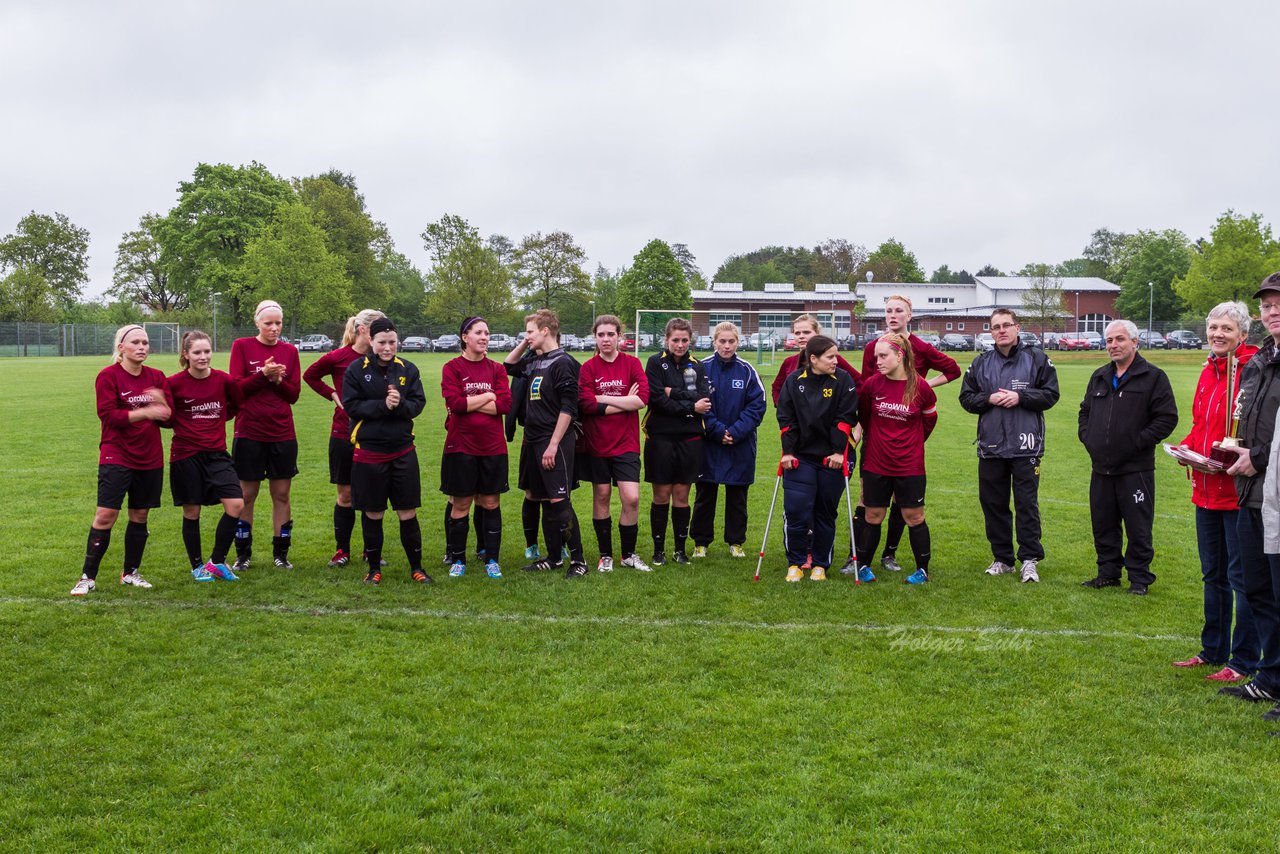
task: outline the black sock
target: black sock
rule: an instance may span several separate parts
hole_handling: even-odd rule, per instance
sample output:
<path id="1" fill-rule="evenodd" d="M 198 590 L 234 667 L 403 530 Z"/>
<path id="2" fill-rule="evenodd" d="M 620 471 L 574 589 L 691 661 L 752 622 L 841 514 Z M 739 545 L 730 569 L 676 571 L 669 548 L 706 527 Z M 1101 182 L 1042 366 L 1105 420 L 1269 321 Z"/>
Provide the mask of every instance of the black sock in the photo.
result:
<path id="1" fill-rule="evenodd" d="M 370 571 L 380 572 L 383 542 L 383 526 L 382 519 L 372 519 L 366 514 L 361 514 L 361 524 L 364 548 Z"/>
<path id="2" fill-rule="evenodd" d="M 906 525 L 899 506 L 895 501 L 889 510 L 887 533 L 886 531 L 884 556 L 896 556 L 896 550 L 901 540 Z"/>
<path id="3" fill-rule="evenodd" d="M 125 573 L 135 572 L 140 566 L 148 536 L 147 524 L 129 521 L 126 527 L 124 542 L 124 556 L 123 567 Z"/>
<path id="4" fill-rule="evenodd" d="M 665 551 L 665 544 L 668 521 L 669 504 L 652 504 L 650 511 L 651 533 L 653 541 L 655 554 Z"/>
<path id="5" fill-rule="evenodd" d="M 606 517 L 602 519 L 597 519 L 593 518 L 593 529 L 594 529 L 600 556 L 612 556 L 613 552 L 612 535 L 612 521 L 611 517 Z"/>
<path id="6" fill-rule="evenodd" d="M 931 549 L 931 538 L 927 523 L 922 521 L 920 525 L 908 527 L 908 535 L 910 544 L 918 569 L 924 569 L 927 575 Z"/>
<path id="7" fill-rule="evenodd" d="M 619 524 L 621 552 L 623 558 L 629 557 L 635 553 L 638 536 L 638 524 L 627 525 Z"/>
<path id="8" fill-rule="evenodd" d="M 521 515 L 526 547 L 527 548 L 537 545 L 538 540 L 538 533 L 541 502 L 534 501 L 526 497 L 523 501 Z"/>
<path id="9" fill-rule="evenodd" d="M 682 507 L 671 505 L 671 524 L 673 529 L 675 550 L 683 553 L 686 549 L 686 543 L 691 515 L 691 508 L 687 506 Z"/>
<path id="10" fill-rule="evenodd" d="M 542 526 L 546 549 L 545 559 L 556 565 L 562 562 L 562 550 L 564 543 L 564 532 L 561 527 L 562 521 L 556 508 L 548 507 L 542 514 Z"/>
<path id="11" fill-rule="evenodd" d="M 252 547 L 252 526 L 250 522 L 241 519 L 237 521 L 237 526 L 234 539 L 237 558 L 241 560 L 247 560 L 251 557 Z"/>
<path id="12" fill-rule="evenodd" d="M 467 539 L 470 527 L 470 519 L 465 516 L 460 518 L 450 517 L 446 530 L 446 545 L 451 561 L 466 563 Z"/>
<path id="13" fill-rule="evenodd" d="M 580 525 L 571 501 L 567 500 L 563 502 L 565 509 L 561 511 L 562 515 L 567 514 L 568 520 L 565 529 L 567 536 L 567 541 L 571 560 L 580 562 L 584 561 L 583 546 Z"/>
<path id="14" fill-rule="evenodd" d="M 183 516 L 182 523 L 182 539 L 192 568 L 201 567 L 205 564 L 202 549 L 200 523 L 200 519 L 189 519 Z"/>
<path id="15" fill-rule="evenodd" d="M 335 502 L 333 518 L 335 541 L 336 548 L 350 554 L 351 550 L 351 537 L 355 524 L 356 512 L 352 506 L 345 507 Z"/>
<path id="16" fill-rule="evenodd" d="M 417 518 L 415 516 L 408 519 L 400 520 L 400 537 L 409 565 L 410 572 L 422 569 L 422 542 L 420 526 Z"/>
<path id="17" fill-rule="evenodd" d="M 231 548 L 237 525 L 238 520 L 224 512 L 218 522 L 215 530 L 214 545 L 210 557 L 210 561 L 216 564 L 225 563 L 228 552 Z"/>
<path id="18" fill-rule="evenodd" d="M 864 565 L 869 565 L 875 554 L 879 544 L 881 533 L 881 525 L 863 521 L 863 542 L 858 550 L 860 559 Z"/>
<path id="19" fill-rule="evenodd" d="M 484 522 L 484 509 L 480 506 L 479 502 L 474 502 L 472 516 L 472 526 L 474 530 L 477 552 L 485 552 Z"/>
<path id="20" fill-rule="evenodd" d="M 482 539 L 486 560 L 498 560 L 501 552 L 502 526 L 502 513 L 500 505 L 491 509 L 482 509 L 481 519 L 482 523 Z"/>
<path id="21" fill-rule="evenodd" d="M 81 574 L 91 579 L 95 579 L 102 559 L 109 545 L 112 533 L 111 529 L 98 529 L 91 526 L 87 541 L 85 558 Z"/>
<path id="22" fill-rule="evenodd" d="M 292 540 L 292 533 L 293 521 L 290 519 L 281 526 L 280 537 L 279 536 L 280 544 L 278 554 L 281 558 L 287 560 L 288 554 Z"/>
<path id="23" fill-rule="evenodd" d="M 861 552 L 861 547 L 864 542 L 865 536 L 865 506 L 857 505 L 854 510 L 853 536 L 854 540 L 852 547 L 857 553 L 854 560 L 860 565 L 871 563 L 869 559 L 863 559 Z"/>

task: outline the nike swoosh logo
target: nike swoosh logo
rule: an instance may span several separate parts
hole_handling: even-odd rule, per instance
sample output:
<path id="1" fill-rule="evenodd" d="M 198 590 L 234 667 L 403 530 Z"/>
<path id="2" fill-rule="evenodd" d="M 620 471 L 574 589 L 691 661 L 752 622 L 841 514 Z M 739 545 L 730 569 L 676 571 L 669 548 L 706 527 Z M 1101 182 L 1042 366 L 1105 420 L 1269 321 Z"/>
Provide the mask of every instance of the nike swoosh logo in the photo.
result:
<path id="1" fill-rule="evenodd" d="M 250 360 L 249 363 L 251 365 L 255 365 L 260 364 L 262 360 L 258 360 L 254 361 L 255 360 Z"/>
<path id="2" fill-rule="evenodd" d="M 131 392 L 126 391 L 126 392 L 122 392 L 121 391 L 120 396 L 128 398 L 131 394 Z"/>
<path id="3" fill-rule="evenodd" d="M 191 404 L 195 402 L 195 399 L 183 399 L 183 403 L 186 404 Z"/>

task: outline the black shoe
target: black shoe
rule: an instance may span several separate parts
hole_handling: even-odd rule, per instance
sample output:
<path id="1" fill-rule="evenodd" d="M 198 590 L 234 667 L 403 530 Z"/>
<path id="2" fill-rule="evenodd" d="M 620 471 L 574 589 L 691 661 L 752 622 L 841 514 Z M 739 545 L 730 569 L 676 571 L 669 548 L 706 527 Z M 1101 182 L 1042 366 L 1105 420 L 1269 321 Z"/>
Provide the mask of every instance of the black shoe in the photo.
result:
<path id="1" fill-rule="evenodd" d="M 1263 714 L 1263 719 L 1270 722 L 1280 721 L 1280 702 L 1275 707 Z"/>
<path id="2" fill-rule="evenodd" d="M 522 567 L 522 571 L 529 572 L 540 572 L 549 571 L 559 568 L 560 564 L 554 562 L 549 558 L 544 557 Z"/>
<path id="3" fill-rule="evenodd" d="M 1226 686 L 1220 689 L 1218 693 L 1251 702 L 1276 702 L 1278 698 L 1257 686 L 1256 682 L 1250 682 L 1242 685 Z"/>
<path id="4" fill-rule="evenodd" d="M 1096 577 L 1081 583 L 1081 586 L 1092 589 L 1101 589 L 1109 587 L 1119 587 L 1121 583 L 1118 578 L 1105 578 L 1101 576 Z"/>
<path id="5" fill-rule="evenodd" d="M 667 562 L 665 554 L 663 551 L 656 551 L 650 563 L 655 566 L 663 566 Z"/>
<path id="6" fill-rule="evenodd" d="M 1132 595 L 1140 596 L 1144 596 L 1148 595 L 1148 585 L 1146 584 L 1135 582 L 1131 582 L 1127 592 Z"/>
<path id="7" fill-rule="evenodd" d="M 690 562 L 689 558 L 683 550 L 678 550 L 673 553 L 673 561 L 678 564 L 689 564 Z"/>
<path id="8" fill-rule="evenodd" d="M 586 577 L 589 573 L 589 567 L 584 561 L 572 560 L 569 564 L 565 577 L 570 579 Z"/>
<path id="9" fill-rule="evenodd" d="M 857 574 L 859 566 L 856 559 L 857 558 L 851 555 L 846 562 L 843 567 L 839 570 L 840 574 L 848 576 Z"/>

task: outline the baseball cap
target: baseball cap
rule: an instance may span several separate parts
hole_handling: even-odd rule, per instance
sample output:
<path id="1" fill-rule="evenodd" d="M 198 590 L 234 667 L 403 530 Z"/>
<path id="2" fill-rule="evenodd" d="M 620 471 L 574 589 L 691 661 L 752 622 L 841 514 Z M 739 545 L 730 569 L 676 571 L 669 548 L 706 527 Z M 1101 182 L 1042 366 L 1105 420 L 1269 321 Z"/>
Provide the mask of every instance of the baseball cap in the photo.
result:
<path id="1" fill-rule="evenodd" d="M 1254 295 L 1254 299 L 1260 299 L 1269 292 L 1280 293 L 1280 272 L 1276 272 L 1271 274 L 1262 281 L 1259 290 Z"/>

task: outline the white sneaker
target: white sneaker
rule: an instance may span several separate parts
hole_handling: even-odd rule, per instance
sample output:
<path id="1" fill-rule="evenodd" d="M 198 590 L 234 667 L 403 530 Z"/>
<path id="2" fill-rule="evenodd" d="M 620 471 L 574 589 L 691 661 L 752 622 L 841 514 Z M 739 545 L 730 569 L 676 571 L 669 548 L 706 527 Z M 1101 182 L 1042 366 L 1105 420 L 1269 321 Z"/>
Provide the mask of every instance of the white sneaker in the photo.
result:
<path id="1" fill-rule="evenodd" d="M 642 560 L 638 554 L 632 554 L 622 559 L 622 565 L 635 569 L 642 572 L 651 572 L 651 567 Z"/>
<path id="2" fill-rule="evenodd" d="M 150 589 L 154 586 L 144 578 L 136 571 L 129 573 L 125 573 L 121 575 L 121 584 L 135 586 L 144 589 Z"/>
<path id="3" fill-rule="evenodd" d="M 1037 561 L 1027 560 L 1022 563 L 1020 572 L 1021 578 L 1021 582 L 1025 583 L 1032 582 L 1039 582 L 1040 580 L 1037 570 Z"/>
<path id="4" fill-rule="evenodd" d="M 603 573 L 612 572 L 614 568 L 613 559 L 611 556 L 603 556 L 599 558 L 597 569 L 598 571 Z"/>
<path id="5" fill-rule="evenodd" d="M 96 589 L 96 584 L 95 580 L 82 575 L 69 594 L 73 596 L 84 596 Z"/>
<path id="6" fill-rule="evenodd" d="M 992 576 L 997 576 L 1013 572 L 1014 568 L 1009 565 L 999 561 L 993 561 L 991 565 L 985 570 L 985 573 Z"/>

